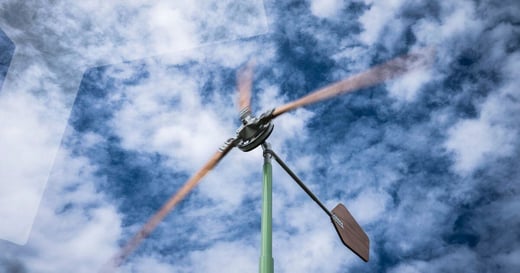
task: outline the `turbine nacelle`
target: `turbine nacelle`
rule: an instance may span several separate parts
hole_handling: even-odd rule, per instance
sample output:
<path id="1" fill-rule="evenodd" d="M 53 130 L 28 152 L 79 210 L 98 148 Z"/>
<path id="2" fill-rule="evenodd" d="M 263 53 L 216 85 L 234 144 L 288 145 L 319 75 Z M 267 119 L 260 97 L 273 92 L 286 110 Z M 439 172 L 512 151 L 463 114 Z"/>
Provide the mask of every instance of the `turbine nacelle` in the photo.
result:
<path id="1" fill-rule="evenodd" d="M 271 117 L 274 109 L 266 112 L 262 114 L 259 118 L 253 117 L 249 109 L 244 109 L 241 113 L 241 117 L 242 125 L 238 128 L 236 132 L 237 136 L 237 147 L 245 152 L 251 151 L 263 143 L 269 137 L 273 130 L 274 126 L 271 121 Z"/>

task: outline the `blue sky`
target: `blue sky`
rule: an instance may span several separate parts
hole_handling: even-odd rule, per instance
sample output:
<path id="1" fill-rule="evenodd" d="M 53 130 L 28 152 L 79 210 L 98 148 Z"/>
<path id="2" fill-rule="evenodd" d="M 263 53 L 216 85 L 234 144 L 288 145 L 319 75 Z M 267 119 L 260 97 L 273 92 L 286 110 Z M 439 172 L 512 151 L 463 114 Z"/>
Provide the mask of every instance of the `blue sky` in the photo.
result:
<path id="1" fill-rule="evenodd" d="M 328 218 L 278 166 L 274 165 L 273 244 L 275 272 L 514 272 L 520 268 L 519 140 L 520 87 L 519 6 L 515 1 L 390 1 L 263 1 L 240 4 L 236 1 L 181 1 L 176 5 L 161 1 L 114 2 L 90 1 L 82 4 L 5 1 L 0 5 L 0 84 L 0 123 L 4 129 L 0 136 L 0 214 L 5 221 L 0 230 L 0 272 L 92 272 L 108 260 L 189 176 L 200 167 L 239 126 L 236 102 L 235 71 L 253 56 L 256 60 L 252 107 L 257 114 L 300 97 L 316 89 L 413 50 L 435 46 L 436 54 L 432 69 L 414 71 L 398 79 L 291 112 L 277 119 L 270 144 L 331 210 L 339 202 L 346 204 L 371 239 L 370 262 L 364 263 L 341 244 Z M 120 272 L 256 272 L 259 258 L 262 154 L 258 149 L 245 154 L 237 149 L 231 152 L 165 220 L 124 264 Z"/>

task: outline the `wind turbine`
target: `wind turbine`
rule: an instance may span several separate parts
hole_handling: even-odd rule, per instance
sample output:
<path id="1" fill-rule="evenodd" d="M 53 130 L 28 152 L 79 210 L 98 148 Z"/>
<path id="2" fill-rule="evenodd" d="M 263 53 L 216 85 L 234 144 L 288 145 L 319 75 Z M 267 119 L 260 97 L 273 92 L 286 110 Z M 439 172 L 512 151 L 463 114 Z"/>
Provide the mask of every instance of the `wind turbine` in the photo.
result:
<path id="1" fill-rule="evenodd" d="M 254 63 L 250 61 L 245 67 L 237 72 L 237 80 L 239 115 L 242 124 L 236 131 L 236 135 L 225 142 L 195 174 L 189 178 L 181 188 L 174 194 L 167 201 L 117 254 L 103 267 L 102 272 L 108 272 L 121 264 L 156 227 L 164 218 L 202 179 L 212 169 L 235 147 L 245 152 L 250 151 L 260 146 L 262 147 L 264 160 L 263 169 L 262 208 L 261 229 L 261 249 L 259 273 L 270 273 L 274 272 L 272 252 L 272 167 L 271 162 L 273 158 L 320 207 L 329 217 L 343 244 L 351 250 L 365 262 L 369 261 L 369 237 L 343 204 L 339 204 L 330 212 L 311 191 L 271 148 L 267 140 L 274 128 L 273 119 L 292 110 L 346 93 L 356 91 L 400 76 L 412 70 L 429 65 L 433 61 L 434 49 L 427 48 L 398 57 L 370 69 L 324 87 L 313 92 L 301 98 L 272 109 L 263 113 L 257 117 L 252 114 L 250 106 Z"/>

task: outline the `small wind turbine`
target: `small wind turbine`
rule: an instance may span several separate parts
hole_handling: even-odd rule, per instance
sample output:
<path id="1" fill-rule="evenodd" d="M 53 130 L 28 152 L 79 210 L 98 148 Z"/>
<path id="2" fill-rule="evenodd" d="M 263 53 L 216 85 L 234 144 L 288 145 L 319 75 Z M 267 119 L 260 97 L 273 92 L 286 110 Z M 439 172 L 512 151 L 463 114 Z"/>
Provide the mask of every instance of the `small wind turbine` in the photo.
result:
<path id="1" fill-rule="evenodd" d="M 317 90 L 301 98 L 270 110 L 256 117 L 252 113 L 250 107 L 251 91 L 253 75 L 253 63 L 249 62 L 246 66 L 237 73 L 237 83 L 239 98 L 238 103 L 242 125 L 237 129 L 235 137 L 228 139 L 208 161 L 182 186 L 140 230 L 103 269 L 104 272 L 119 266 L 156 227 L 163 219 L 201 180 L 235 146 L 246 153 L 262 145 L 264 159 L 263 172 L 261 235 L 261 251 L 259 273 L 270 273 L 274 272 L 272 252 L 272 172 L 271 159 L 273 158 L 320 207 L 330 218 L 343 244 L 360 257 L 363 261 L 368 262 L 369 258 L 369 238 L 361 227 L 343 204 L 339 204 L 330 212 L 303 182 L 298 178 L 272 149 L 266 141 L 274 129 L 273 120 L 280 115 L 300 107 L 334 97 L 344 93 L 351 92 L 377 84 L 400 76 L 414 69 L 427 66 L 432 62 L 433 49 L 425 49 L 396 58 L 365 71 Z"/>

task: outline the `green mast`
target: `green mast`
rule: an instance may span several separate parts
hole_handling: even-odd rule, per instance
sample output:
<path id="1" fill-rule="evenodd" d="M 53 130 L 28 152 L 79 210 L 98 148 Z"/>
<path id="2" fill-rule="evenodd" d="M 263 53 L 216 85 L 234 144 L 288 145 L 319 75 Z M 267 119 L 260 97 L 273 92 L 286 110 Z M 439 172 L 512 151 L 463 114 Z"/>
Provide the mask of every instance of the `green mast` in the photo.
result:
<path id="1" fill-rule="evenodd" d="M 260 273 L 274 273 L 274 263 L 272 255 L 272 174 L 271 155 L 264 152 L 263 178 L 262 201 L 261 235 L 261 253 L 259 269 Z M 262 146 L 264 150 L 269 149 L 269 145 L 265 142 Z"/>

